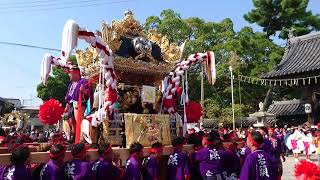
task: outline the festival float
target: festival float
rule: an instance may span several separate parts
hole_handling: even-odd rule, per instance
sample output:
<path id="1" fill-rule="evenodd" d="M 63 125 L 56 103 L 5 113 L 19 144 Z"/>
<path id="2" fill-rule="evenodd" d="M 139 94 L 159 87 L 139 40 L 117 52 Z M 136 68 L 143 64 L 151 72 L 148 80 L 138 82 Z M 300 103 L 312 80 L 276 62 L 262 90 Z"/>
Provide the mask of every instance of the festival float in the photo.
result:
<path id="1" fill-rule="evenodd" d="M 67 69 L 72 69 L 73 65 L 68 62 L 70 55 L 75 54 L 82 79 L 86 79 L 88 87 L 95 87 L 94 91 L 90 89 L 89 102 L 86 106 L 90 113 L 75 116 L 76 123 L 75 130 L 75 143 L 84 138 L 90 144 L 105 140 L 115 145 L 121 145 L 123 141 L 121 133 L 125 128 L 126 142 L 127 146 L 134 142 L 139 142 L 145 146 L 149 146 L 155 142 L 161 142 L 165 145 L 169 145 L 172 137 L 182 135 L 186 130 L 186 123 L 190 121 L 196 122 L 202 114 L 202 108 L 199 104 L 189 101 L 188 94 L 187 78 L 183 78 L 186 72 L 194 63 L 202 63 L 210 83 L 214 84 L 216 78 L 214 53 L 210 52 L 192 54 L 182 59 L 185 42 L 180 46 L 169 42 L 168 38 L 160 34 L 154 29 L 145 32 L 140 24 L 134 17 L 132 11 L 126 11 L 122 20 L 114 21 L 110 24 L 103 22 L 100 31 L 92 32 L 80 26 L 72 20 L 66 22 L 63 32 L 61 57 L 54 57 L 47 53 L 42 60 L 41 78 L 43 83 L 46 84 L 52 65 Z M 85 40 L 89 45 L 85 50 L 76 49 L 78 40 Z M 182 113 L 178 113 L 177 109 L 180 96 L 182 100 Z M 78 103 L 82 103 L 82 91 L 80 91 Z M 83 107 L 78 106 L 78 111 Z M 96 134 L 101 134 L 98 139 Z"/>

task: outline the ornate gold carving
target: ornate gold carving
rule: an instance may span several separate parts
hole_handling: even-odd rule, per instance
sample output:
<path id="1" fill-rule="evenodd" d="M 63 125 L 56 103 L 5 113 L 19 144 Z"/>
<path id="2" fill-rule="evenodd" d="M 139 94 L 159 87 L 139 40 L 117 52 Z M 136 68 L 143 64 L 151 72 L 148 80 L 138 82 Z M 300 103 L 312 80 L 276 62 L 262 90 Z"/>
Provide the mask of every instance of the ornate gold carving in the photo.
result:
<path id="1" fill-rule="evenodd" d="M 154 143 L 156 142 L 160 142 L 165 145 L 169 145 L 171 143 L 170 126 L 169 116 L 167 115 L 156 115 L 136 114 L 126 113 L 124 114 L 126 137 L 126 142 L 128 146 L 134 142 L 138 142 L 142 144 L 144 146 L 150 146 Z"/>
<path id="2" fill-rule="evenodd" d="M 112 21 L 111 25 L 110 25 L 104 21 L 102 22 L 101 31 L 102 40 L 108 44 L 111 49 L 115 52 L 120 48 L 121 42 L 121 36 L 136 37 L 144 37 L 153 42 L 157 44 L 161 49 L 162 55 L 164 60 L 169 63 L 176 63 L 179 59 L 180 48 L 174 43 L 170 43 L 167 37 L 162 35 L 158 33 L 154 30 L 150 30 L 147 34 L 143 31 L 143 28 L 138 21 L 134 19 L 134 14 L 130 11 L 126 11 L 125 14 L 124 19 L 119 21 Z"/>
<path id="3" fill-rule="evenodd" d="M 143 31 L 143 28 L 138 21 L 134 19 L 133 13 L 131 11 L 127 11 L 126 10 L 124 19 L 119 21 L 112 21 L 111 26 L 104 21 L 103 20 L 102 25 L 101 32 L 103 41 L 107 43 L 112 50 L 115 51 L 119 49 L 121 42 L 121 36 L 133 36 L 135 37 L 140 36 L 145 37 L 145 35 Z"/>
<path id="4" fill-rule="evenodd" d="M 1 123 L 5 125 L 11 126 L 17 124 L 18 122 L 22 122 L 27 123 L 25 122 L 29 121 L 30 115 L 25 113 L 21 113 L 18 111 L 13 111 L 10 113 L 5 114 L 3 117 L 0 117 Z"/>
<path id="5" fill-rule="evenodd" d="M 151 41 L 159 45 L 161 49 L 164 61 L 168 62 L 169 63 L 173 63 L 179 61 L 179 57 L 180 49 L 175 43 L 170 43 L 167 37 L 162 35 L 158 33 L 153 29 L 151 30 L 149 30 L 147 38 Z"/>
<path id="6" fill-rule="evenodd" d="M 93 47 L 90 46 L 83 51 L 81 50 L 76 50 L 76 56 L 77 62 L 81 72 L 82 76 L 86 77 L 90 77 L 94 74 L 98 74 L 100 70 L 100 65 L 98 60 L 98 56 L 96 52 Z"/>

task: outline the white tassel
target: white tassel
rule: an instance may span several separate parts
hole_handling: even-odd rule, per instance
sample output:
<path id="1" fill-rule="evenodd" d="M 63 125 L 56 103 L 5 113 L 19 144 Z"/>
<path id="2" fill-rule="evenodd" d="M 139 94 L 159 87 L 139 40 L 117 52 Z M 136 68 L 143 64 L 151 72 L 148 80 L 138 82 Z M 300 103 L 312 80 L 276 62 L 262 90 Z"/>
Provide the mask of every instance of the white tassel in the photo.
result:
<path id="1" fill-rule="evenodd" d="M 81 123 L 81 128 L 84 139 L 90 144 L 92 144 L 92 142 L 91 138 L 89 134 L 90 128 L 90 124 L 88 120 L 84 119 L 83 119 Z"/>
<path id="2" fill-rule="evenodd" d="M 40 74 L 41 80 L 44 85 L 48 84 L 47 83 L 48 78 L 51 71 L 51 66 L 52 56 L 49 54 L 45 54 L 43 58 L 42 59 Z"/>
<path id="3" fill-rule="evenodd" d="M 215 60 L 215 56 L 213 52 L 211 51 L 207 53 L 208 55 L 208 61 L 211 61 L 211 68 L 210 66 L 211 74 L 211 84 L 214 85 L 216 81 L 216 69 Z"/>
<path id="4" fill-rule="evenodd" d="M 61 51 L 62 49 L 62 57 L 63 63 L 65 63 L 69 57 L 72 51 L 77 45 L 77 39 L 79 27 L 74 20 L 68 20 L 65 25 L 63 30 L 62 39 L 62 46 Z"/>

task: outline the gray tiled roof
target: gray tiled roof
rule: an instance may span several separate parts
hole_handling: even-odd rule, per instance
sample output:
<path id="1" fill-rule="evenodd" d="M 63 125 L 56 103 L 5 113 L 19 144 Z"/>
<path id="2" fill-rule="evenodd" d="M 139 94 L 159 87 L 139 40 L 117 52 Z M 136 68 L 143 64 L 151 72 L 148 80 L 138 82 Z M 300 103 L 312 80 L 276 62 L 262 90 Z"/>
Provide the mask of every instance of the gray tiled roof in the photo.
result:
<path id="1" fill-rule="evenodd" d="M 277 116 L 283 116 L 298 115 L 302 115 L 306 114 L 305 112 L 305 108 L 304 106 L 305 102 L 298 100 L 292 100 L 288 101 L 274 101 L 273 104 L 270 105 L 267 112 L 275 114 Z"/>
<path id="2" fill-rule="evenodd" d="M 235 123 L 237 127 L 240 127 L 242 122 L 242 126 L 245 127 L 249 127 L 256 123 L 258 119 L 255 117 L 238 117 L 237 119 L 236 117 Z M 275 118 L 273 117 L 267 117 L 266 119 L 265 117 L 264 124 L 267 126 L 271 126 L 275 124 L 275 122 L 274 124 Z"/>
<path id="3" fill-rule="evenodd" d="M 273 79 L 278 78 L 278 79 L 287 78 L 304 77 L 318 75 L 320 74 L 320 32 L 315 32 L 317 33 L 312 33 L 307 35 L 296 37 L 289 39 L 288 44 L 286 47 L 286 51 L 281 62 L 275 67 L 272 71 L 262 75 L 261 78 Z"/>

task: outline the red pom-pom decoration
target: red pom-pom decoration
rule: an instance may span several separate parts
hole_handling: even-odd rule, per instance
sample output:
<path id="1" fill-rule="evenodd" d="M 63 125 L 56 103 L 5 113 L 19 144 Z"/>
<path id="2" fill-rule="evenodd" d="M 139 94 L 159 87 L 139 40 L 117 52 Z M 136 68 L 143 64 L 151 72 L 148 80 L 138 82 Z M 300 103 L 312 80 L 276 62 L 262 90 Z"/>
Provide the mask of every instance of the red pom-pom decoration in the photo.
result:
<path id="1" fill-rule="evenodd" d="M 301 160 L 300 162 L 295 165 L 295 175 L 298 180 L 302 179 L 305 180 L 316 180 L 320 178 L 320 167 L 315 164 L 316 163 L 309 162 L 305 160 Z"/>
<path id="2" fill-rule="evenodd" d="M 182 87 L 178 86 L 180 87 L 177 87 L 176 91 L 176 95 L 178 96 L 182 96 L 181 95 L 183 91 Z"/>
<path id="3" fill-rule="evenodd" d="M 175 100 L 173 99 L 164 99 L 163 104 L 164 107 L 166 108 L 175 107 Z"/>
<path id="4" fill-rule="evenodd" d="M 38 116 L 41 122 L 46 125 L 52 125 L 58 123 L 58 122 L 62 117 L 62 115 L 64 111 L 64 109 L 62 105 L 59 101 L 54 99 L 50 99 L 50 100 L 44 102 L 40 107 Z"/>
<path id="5" fill-rule="evenodd" d="M 198 122 L 201 117 L 203 114 L 203 110 L 201 104 L 195 102 L 189 101 L 187 105 L 186 104 L 186 108 L 187 122 L 189 123 L 193 123 Z"/>

